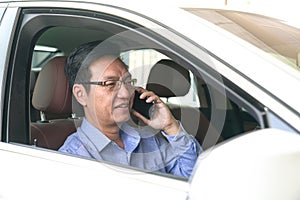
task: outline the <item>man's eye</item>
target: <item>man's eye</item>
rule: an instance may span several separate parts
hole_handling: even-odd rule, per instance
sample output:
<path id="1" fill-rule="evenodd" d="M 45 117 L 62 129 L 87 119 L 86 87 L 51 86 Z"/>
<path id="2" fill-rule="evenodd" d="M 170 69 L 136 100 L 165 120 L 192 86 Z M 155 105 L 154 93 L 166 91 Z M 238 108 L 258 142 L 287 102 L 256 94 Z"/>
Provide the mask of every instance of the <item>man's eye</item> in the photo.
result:
<path id="1" fill-rule="evenodd" d="M 105 84 L 105 86 L 112 88 L 116 86 L 117 81 L 106 81 Z"/>

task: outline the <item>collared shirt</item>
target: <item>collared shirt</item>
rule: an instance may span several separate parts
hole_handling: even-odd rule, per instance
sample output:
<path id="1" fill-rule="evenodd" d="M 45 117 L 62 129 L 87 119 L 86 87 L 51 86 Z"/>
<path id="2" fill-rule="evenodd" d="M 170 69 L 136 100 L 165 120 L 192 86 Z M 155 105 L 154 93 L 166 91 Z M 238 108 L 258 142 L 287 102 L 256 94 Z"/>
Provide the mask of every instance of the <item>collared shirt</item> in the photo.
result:
<path id="1" fill-rule="evenodd" d="M 186 133 L 182 127 L 180 133 L 174 136 L 170 136 L 161 131 L 165 139 L 154 134 L 152 129 L 148 127 L 133 127 L 126 123 L 123 124 L 120 128 L 121 137 L 124 145 L 124 149 L 120 148 L 116 143 L 112 141 L 84 118 L 82 124 L 76 132 L 69 136 L 59 151 L 99 160 L 103 160 L 123 165 L 136 167 L 151 171 L 156 171 L 169 173 L 180 176 L 188 177 L 190 176 L 197 158 L 198 154 L 201 150 L 199 143 L 196 141 L 194 137 Z"/>

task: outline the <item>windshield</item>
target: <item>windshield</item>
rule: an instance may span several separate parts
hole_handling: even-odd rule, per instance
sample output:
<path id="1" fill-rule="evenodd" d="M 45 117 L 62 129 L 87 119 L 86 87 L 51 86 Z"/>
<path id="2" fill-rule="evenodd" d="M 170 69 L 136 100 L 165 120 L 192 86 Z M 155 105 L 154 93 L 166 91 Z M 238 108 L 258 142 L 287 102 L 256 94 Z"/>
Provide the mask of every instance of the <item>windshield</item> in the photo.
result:
<path id="1" fill-rule="evenodd" d="M 288 64 L 290 66 L 300 71 L 300 29 L 293 27 L 288 25 L 282 21 L 275 19 L 255 14 L 245 13 L 236 11 L 220 10 L 216 10 L 196 8 L 185 8 L 183 9 L 210 22 L 228 31 L 245 40 L 268 53 Z"/>

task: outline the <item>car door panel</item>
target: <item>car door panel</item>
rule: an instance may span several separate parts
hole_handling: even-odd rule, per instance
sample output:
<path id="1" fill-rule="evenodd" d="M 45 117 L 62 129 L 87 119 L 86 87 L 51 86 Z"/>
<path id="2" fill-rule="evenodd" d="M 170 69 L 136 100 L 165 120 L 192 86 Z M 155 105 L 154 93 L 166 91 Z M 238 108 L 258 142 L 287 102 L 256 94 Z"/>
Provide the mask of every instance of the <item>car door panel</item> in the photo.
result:
<path id="1" fill-rule="evenodd" d="M 1 171 L 15 172 L 2 174 L 0 183 L 1 190 L 0 195 L 2 199 L 92 199 L 153 199 L 186 199 L 188 184 L 186 181 L 173 179 L 167 177 L 151 174 L 145 172 L 100 162 L 58 154 L 54 154 L 50 151 L 43 151 L 18 145 L 14 145 L 5 143 L 0 143 L 0 158 L 5 161 L 0 164 Z"/>

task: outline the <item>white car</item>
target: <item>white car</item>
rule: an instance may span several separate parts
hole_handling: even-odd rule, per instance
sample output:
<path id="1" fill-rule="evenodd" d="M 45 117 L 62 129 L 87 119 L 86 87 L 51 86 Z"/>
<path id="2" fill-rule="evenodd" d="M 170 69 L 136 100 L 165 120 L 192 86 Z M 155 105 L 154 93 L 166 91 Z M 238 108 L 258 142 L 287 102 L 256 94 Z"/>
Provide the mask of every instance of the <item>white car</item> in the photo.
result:
<path id="1" fill-rule="evenodd" d="M 300 86 L 300 30 L 282 21 L 259 15 L 235 11 L 198 8 L 179 8 L 169 4 L 153 5 L 152 1 L 130 3 L 126 1 L 28 1 L 9 0 L 0 2 L 0 90 L 1 100 L 0 123 L 1 132 L 0 153 L 0 199 L 173 199 L 265 199 L 295 200 L 300 198 L 300 92 L 296 92 Z M 92 41 L 102 41 L 103 46 L 113 43 L 120 48 L 120 57 L 128 66 L 130 72 L 140 86 L 149 87 L 153 83 L 165 86 L 158 93 L 188 133 L 194 135 L 204 150 L 199 156 L 190 179 L 168 174 L 147 171 L 131 167 L 64 154 L 57 151 L 68 135 L 74 132 L 81 121 L 82 113 L 72 98 L 62 69 L 66 58 L 73 49 L 84 43 Z M 183 73 L 174 70 L 174 65 L 164 66 L 155 74 L 153 69 L 160 60 L 170 60 L 180 66 Z"/>

